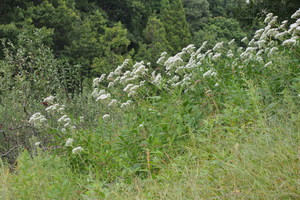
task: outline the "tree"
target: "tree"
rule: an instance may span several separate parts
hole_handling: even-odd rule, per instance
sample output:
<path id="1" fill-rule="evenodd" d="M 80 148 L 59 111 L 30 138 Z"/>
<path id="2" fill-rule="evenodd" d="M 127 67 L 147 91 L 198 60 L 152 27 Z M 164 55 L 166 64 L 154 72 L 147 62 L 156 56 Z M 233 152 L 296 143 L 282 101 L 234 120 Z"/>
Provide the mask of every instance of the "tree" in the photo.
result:
<path id="1" fill-rule="evenodd" d="M 40 29 L 35 28 L 28 20 L 22 27 L 23 31 L 17 36 L 17 40 L 14 44 L 9 41 L 5 44 L 4 51 L 4 59 L 0 60 L 1 66 L 0 74 L 1 86 L 6 86 L 6 88 L 0 88 L 7 91 L 11 91 L 12 88 L 18 89 L 22 91 L 25 98 L 36 97 L 40 97 L 48 93 L 55 91 L 60 87 L 57 69 L 58 71 L 58 60 L 54 58 L 49 46 L 45 45 L 45 41 L 48 41 L 53 33 L 51 29 L 42 28 Z"/>
<path id="2" fill-rule="evenodd" d="M 98 55 L 98 56 L 93 59 L 93 63 L 92 65 L 94 74 L 99 75 L 99 74 L 109 72 L 114 67 L 121 64 L 126 58 L 130 58 L 133 53 L 133 51 L 129 51 L 128 48 L 130 41 L 127 37 L 127 30 L 123 28 L 121 23 L 120 22 L 115 25 L 115 26 L 111 28 L 109 27 L 105 27 L 104 30 L 104 34 L 100 35 L 98 39 L 99 43 L 101 44 L 100 51 Z"/>
<path id="3" fill-rule="evenodd" d="M 63 57 L 71 64 L 79 64 L 83 66 L 82 75 L 85 76 L 92 76 L 92 68 L 91 66 L 95 58 L 101 56 L 103 51 L 102 48 L 103 44 L 100 41 L 100 37 L 104 34 L 107 27 L 108 22 L 100 11 L 94 11 L 94 12 L 86 16 L 82 19 L 75 22 L 73 26 L 73 32 L 71 36 L 71 41 L 70 45 L 65 47 L 64 53 Z"/>
<path id="4" fill-rule="evenodd" d="M 209 2 L 208 4 L 207 0 L 182 0 L 187 20 L 191 26 L 191 28 L 192 32 L 196 31 L 203 27 L 203 25 L 207 19 L 211 14 L 209 8 Z"/>
<path id="5" fill-rule="evenodd" d="M 73 3 L 62 0 L 52 1 L 45 0 L 41 3 L 35 6 L 30 7 L 26 12 L 28 18 L 32 18 L 34 25 L 39 28 L 44 27 L 51 28 L 54 30 L 53 39 L 53 49 L 56 56 L 60 56 L 64 53 L 65 47 L 70 46 L 71 42 L 72 35 L 74 32 L 74 27 L 75 22 L 79 21 L 80 17 L 77 10 L 75 8 Z"/>
<path id="6" fill-rule="evenodd" d="M 126 27 L 129 31 L 130 39 L 132 43 L 131 46 L 136 47 L 138 43 L 142 40 L 142 32 L 146 25 L 147 19 L 149 14 L 150 14 L 147 10 L 143 0 L 111 0 L 109 1 L 95 1 L 100 8 L 104 10 L 107 14 L 109 18 L 109 20 L 113 22 L 113 23 L 121 21 Z"/>
<path id="7" fill-rule="evenodd" d="M 194 37 L 194 41 L 197 46 L 200 46 L 204 41 L 208 41 L 208 45 L 211 47 L 216 43 L 222 41 L 229 41 L 233 39 L 235 39 L 237 43 L 238 42 L 244 37 L 246 36 L 246 32 L 245 34 L 241 29 L 238 21 L 234 19 L 230 18 L 220 17 L 213 17 L 215 18 L 210 18 L 205 25 L 204 28 L 195 33 Z"/>
<path id="8" fill-rule="evenodd" d="M 241 13 L 241 11 L 245 8 L 246 4 L 246 0 L 207 0 L 209 4 L 210 11 L 213 17 L 221 16 L 223 17 L 234 18 L 238 18 Z"/>
<path id="9" fill-rule="evenodd" d="M 185 46 L 189 44 L 191 40 L 191 36 L 190 32 L 189 25 L 186 20 L 185 14 L 181 0 L 162 0 L 162 5 L 161 10 L 160 19 L 164 25 L 167 35 L 167 39 L 169 43 L 169 45 L 173 47 L 173 51 L 170 53 L 174 53 L 179 51 Z"/>
<path id="10" fill-rule="evenodd" d="M 27 11 L 27 15 L 33 19 L 33 23 L 38 27 L 45 27 L 54 29 L 53 40 L 53 44 L 52 48 L 58 58 L 62 60 L 66 64 L 67 68 L 76 66 L 76 73 L 79 73 L 83 77 L 89 77 L 96 74 L 92 73 L 101 73 L 111 67 L 116 65 L 116 63 L 120 63 L 124 55 L 129 52 L 128 47 L 130 43 L 127 32 L 119 23 L 115 26 L 113 22 L 107 20 L 106 15 L 103 11 L 92 4 L 85 5 L 83 1 L 79 7 L 87 12 L 82 13 L 76 9 L 76 5 L 74 0 L 46 0 L 35 6 L 30 7 Z M 65 71 L 75 71 L 69 69 Z"/>
<path id="11" fill-rule="evenodd" d="M 166 38 L 167 37 L 165 29 L 163 23 L 154 15 L 152 15 L 148 20 L 148 22 L 145 30 L 144 31 L 144 44 L 140 44 L 139 52 L 135 58 L 137 59 L 141 59 L 145 61 L 152 63 L 152 67 L 156 65 L 156 61 L 162 52 L 166 51 L 171 52 L 173 50 L 171 46 L 170 47 Z"/>
<path id="12" fill-rule="evenodd" d="M 300 1 L 298 0 L 249 0 L 249 4 L 248 5 L 244 11 L 243 15 L 244 23 L 249 25 L 250 24 L 255 20 L 258 18 L 262 21 L 268 13 L 273 13 L 280 18 L 278 19 L 281 20 L 285 20 L 289 18 L 300 6 Z"/>
<path id="13" fill-rule="evenodd" d="M 32 2 L 28 1 L 20 0 L 1 0 L 0 3 L 0 24 L 9 24 L 9 23 L 18 21 L 24 17 L 24 9 L 25 11 L 28 7 L 32 6 Z"/>
<path id="14" fill-rule="evenodd" d="M 146 9 L 150 16 L 150 14 L 158 14 L 160 13 L 161 5 L 162 0 L 154 0 L 148 1 L 150 0 L 142 0 L 144 4 L 146 7 Z"/>

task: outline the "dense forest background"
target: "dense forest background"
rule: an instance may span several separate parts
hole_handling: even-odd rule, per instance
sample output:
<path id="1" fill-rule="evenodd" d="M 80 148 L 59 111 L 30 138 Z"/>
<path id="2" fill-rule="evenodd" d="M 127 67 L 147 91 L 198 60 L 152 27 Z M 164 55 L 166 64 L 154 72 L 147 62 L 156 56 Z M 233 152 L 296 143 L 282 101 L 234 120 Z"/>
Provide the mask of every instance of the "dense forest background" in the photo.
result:
<path id="1" fill-rule="evenodd" d="M 249 0 L 169 0 L 113 0 L 107 1 L 83 0 L 0 0 L 0 36 L 3 44 L 0 49 L 0 60 L 7 60 L 13 56 L 20 58 L 12 62 L 21 62 L 22 68 L 29 68 L 28 63 L 35 63 L 34 69 L 25 69 L 29 71 L 37 71 L 39 57 L 45 57 L 43 50 L 47 49 L 48 62 L 57 63 L 60 83 L 68 93 L 74 93 L 82 91 L 84 79 L 108 72 L 111 68 L 120 64 L 127 58 L 131 58 L 136 61 L 144 60 L 146 62 L 151 62 L 153 68 L 157 67 L 155 63 L 160 54 L 166 50 L 170 56 L 192 42 L 197 48 L 206 40 L 211 48 L 218 41 L 228 41 L 234 38 L 239 41 L 246 36 L 251 36 L 254 30 L 262 26 L 262 20 L 269 11 L 277 14 L 280 20 L 288 18 L 300 6 L 300 2 L 296 0 Z"/>

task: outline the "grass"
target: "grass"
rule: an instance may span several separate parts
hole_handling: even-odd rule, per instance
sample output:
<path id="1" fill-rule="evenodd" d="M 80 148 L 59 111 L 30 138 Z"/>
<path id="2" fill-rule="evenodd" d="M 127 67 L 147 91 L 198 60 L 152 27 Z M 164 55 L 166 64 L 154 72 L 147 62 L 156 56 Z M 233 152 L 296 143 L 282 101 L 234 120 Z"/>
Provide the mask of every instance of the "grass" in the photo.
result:
<path id="1" fill-rule="evenodd" d="M 56 156 L 50 155 L 40 152 L 42 154 L 31 157 L 28 152 L 23 152 L 19 157 L 16 168 L 14 169 L 14 173 L 10 173 L 8 168 L 4 166 L 1 167 L 0 172 L 1 177 L 0 180 L 1 185 L 0 190 L 0 199 L 6 200 L 21 199 L 77 199 L 77 192 L 80 188 L 75 177 L 62 159 Z"/>
<path id="2" fill-rule="evenodd" d="M 196 146 L 186 146 L 187 154 L 178 157 L 164 169 L 160 173 L 155 179 L 143 180 L 137 178 L 133 184 L 117 184 L 110 188 L 111 193 L 108 195 L 108 199 L 298 199 L 300 196 L 299 189 L 299 159 L 298 155 L 299 141 L 299 126 L 297 127 L 298 133 L 288 121 L 281 121 L 270 122 L 257 121 L 250 125 L 242 127 L 217 127 L 213 128 L 209 131 L 207 136 L 198 136 Z"/>
<path id="3" fill-rule="evenodd" d="M 194 130 L 191 138 L 180 147 L 183 153 L 176 155 L 172 152 L 162 152 L 173 157 L 165 164 L 161 164 L 158 172 L 152 174 L 147 179 L 133 174 L 122 176 L 121 169 L 113 165 L 110 166 L 120 170 L 113 181 L 103 181 L 101 173 L 108 173 L 109 169 L 97 172 L 101 174 L 90 173 L 78 174 L 76 170 L 72 172 L 66 159 L 45 153 L 39 149 L 32 158 L 27 152 L 20 155 L 17 166 L 12 174 L 6 166 L 1 167 L 1 199 L 8 199 L 296 199 L 300 198 L 299 187 L 299 150 L 300 116 L 297 112 L 297 107 L 293 107 L 291 99 L 287 96 L 283 102 L 275 108 L 276 114 L 274 115 L 266 111 L 266 107 L 258 103 L 256 107 L 256 113 L 249 117 L 247 111 L 241 112 L 244 108 L 235 107 L 235 101 L 227 102 L 226 108 L 219 113 L 201 121 L 201 129 Z M 155 154 L 150 153 L 150 162 L 155 165 Z M 146 156 L 144 156 L 145 164 L 147 161 Z M 257 101 L 250 98 L 249 101 Z"/>

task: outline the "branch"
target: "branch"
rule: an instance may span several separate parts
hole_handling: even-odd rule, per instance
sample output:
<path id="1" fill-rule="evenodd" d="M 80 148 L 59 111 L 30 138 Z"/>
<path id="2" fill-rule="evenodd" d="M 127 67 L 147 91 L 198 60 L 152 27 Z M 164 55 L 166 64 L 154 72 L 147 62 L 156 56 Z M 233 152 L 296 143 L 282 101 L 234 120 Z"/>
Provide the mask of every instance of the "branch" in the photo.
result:
<path id="1" fill-rule="evenodd" d="M 40 133 L 33 127 L 35 126 L 27 125 L 22 125 L 24 126 L 20 126 L 15 128 L 11 127 L 13 128 L 9 128 L 10 131 L 24 128 L 31 128 L 31 129 L 34 133 L 36 135 Z"/>
<path id="2" fill-rule="evenodd" d="M 10 153 L 15 149 L 19 147 L 19 145 L 17 145 L 12 148 L 7 152 L 3 154 L 1 154 L 1 157 L 5 157 L 6 156 Z"/>
<path id="3" fill-rule="evenodd" d="M 30 115 L 27 110 L 26 107 L 26 101 L 24 101 L 22 105 L 23 106 L 23 110 L 26 114 L 27 116 L 31 116 Z"/>
<path id="4" fill-rule="evenodd" d="M 33 127 L 28 125 L 24 125 L 19 127 L 13 128 L 9 128 L 9 130 L 15 130 L 25 128 L 31 128 Z"/>
<path id="5" fill-rule="evenodd" d="M 0 129 L 0 133 L 2 133 L 6 141 L 7 137 L 5 133 L 4 130 Z"/>

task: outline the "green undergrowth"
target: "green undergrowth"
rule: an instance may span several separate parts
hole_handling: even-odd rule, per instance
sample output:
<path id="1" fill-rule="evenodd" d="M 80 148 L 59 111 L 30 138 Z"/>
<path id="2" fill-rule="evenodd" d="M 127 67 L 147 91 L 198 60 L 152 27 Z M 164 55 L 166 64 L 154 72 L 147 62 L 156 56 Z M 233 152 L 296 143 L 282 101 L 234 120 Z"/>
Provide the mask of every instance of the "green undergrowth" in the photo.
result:
<path id="1" fill-rule="evenodd" d="M 285 91 L 281 99 L 273 99 L 272 103 L 268 105 L 264 104 L 259 92 L 262 88 L 256 88 L 251 82 L 248 90 L 239 99 L 243 104 L 238 103 L 234 97 L 236 91 L 231 87 L 232 94 L 228 94 L 228 98 L 220 112 L 202 120 L 199 129 L 194 130 L 192 136 L 182 149 L 184 154 L 178 155 L 154 177 L 147 179 L 134 178 L 131 185 L 123 182 L 114 184 L 110 188 L 106 199 L 296 199 L 300 198 L 299 187 L 299 142 L 300 130 L 299 97 L 292 96 L 289 92 Z"/>
<path id="2" fill-rule="evenodd" d="M 212 125 L 214 119 L 205 122 L 204 127 L 216 126 L 214 128 L 210 128 L 206 136 L 202 136 L 196 138 L 196 145 L 189 144 L 184 155 L 176 157 L 172 163 L 162 170 L 158 176 L 154 179 L 142 180 L 138 178 L 131 184 L 118 183 L 113 185 L 107 199 L 298 199 L 300 196 L 298 189 L 300 184 L 297 181 L 299 166 L 297 151 L 299 139 L 299 126 L 295 127 L 287 119 L 268 122 L 264 120 L 257 120 L 250 124 L 239 127 L 226 127 L 217 125 Z"/>
<path id="3" fill-rule="evenodd" d="M 19 157 L 13 173 L 10 173 L 9 168 L 2 163 L 0 171 L 1 176 L 0 181 L 1 185 L 0 190 L 0 199 L 6 200 L 11 199 L 72 199 L 76 199 L 78 195 L 76 190 L 80 190 L 80 186 L 77 178 L 76 178 L 68 167 L 65 161 L 59 157 L 40 152 L 32 156 L 26 151 L 19 155 Z"/>
<path id="4" fill-rule="evenodd" d="M 210 98 L 197 105 L 197 99 L 187 100 L 183 98 L 163 97 L 163 102 L 157 97 L 150 101 L 156 101 L 155 108 L 146 102 L 141 103 L 138 110 L 133 111 L 116 127 L 101 126 L 94 130 L 80 132 L 74 137 L 80 146 L 85 146 L 86 152 L 80 155 L 52 155 L 45 152 L 40 148 L 31 153 L 25 152 L 20 155 L 12 172 L 3 163 L 1 169 L 1 184 L 0 191 L 2 199 L 296 199 L 300 197 L 298 180 L 299 164 L 298 152 L 300 127 L 299 100 L 286 91 L 280 99 L 274 100 L 272 104 L 265 105 L 258 92 L 261 88 L 256 87 L 249 83 L 251 87 L 244 91 L 231 88 L 232 93 L 227 95 L 227 101 L 217 110 Z M 239 90 L 245 98 L 239 98 L 243 103 L 235 101 L 235 95 Z M 173 133 L 172 137 L 162 136 Z M 169 141 L 164 141 L 167 137 Z"/>

